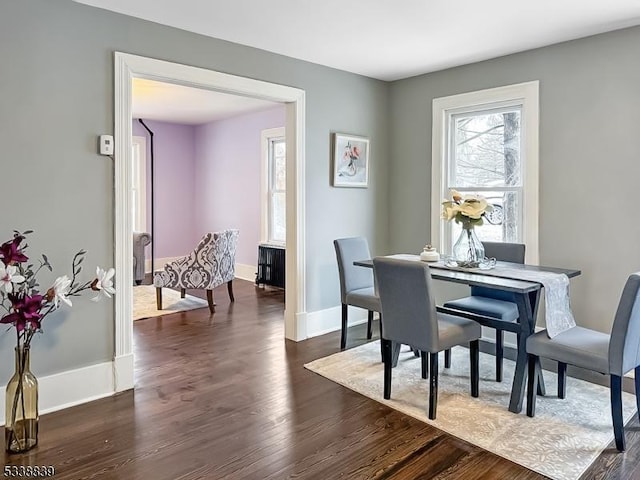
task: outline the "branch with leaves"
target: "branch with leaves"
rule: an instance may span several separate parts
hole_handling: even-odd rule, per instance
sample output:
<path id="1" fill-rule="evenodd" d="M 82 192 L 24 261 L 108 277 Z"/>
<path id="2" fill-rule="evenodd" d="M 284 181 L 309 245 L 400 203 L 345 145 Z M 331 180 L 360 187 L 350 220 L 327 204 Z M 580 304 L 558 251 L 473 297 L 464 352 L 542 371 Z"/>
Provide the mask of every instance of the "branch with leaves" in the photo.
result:
<path id="1" fill-rule="evenodd" d="M 42 331 L 42 323 L 45 318 L 64 304 L 70 307 L 72 303 L 69 297 L 80 296 L 84 291 L 93 290 L 99 294 L 92 300 L 98 300 L 104 296 L 110 298 L 115 291 L 112 282 L 115 271 L 112 267 L 106 271 L 99 267 L 95 270 L 97 276 L 86 282 L 79 282 L 78 277 L 82 270 L 82 264 L 86 254 L 86 250 L 81 250 L 72 258 L 71 279 L 66 274 L 57 278 L 52 285 L 42 294 L 37 278 L 43 267 L 53 273 L 53 268 L 47 256 L 42 254 L 37 266 L 33 263 L 28 263 L 26 236 L 34 232 L 30 230 L 24 232 L 14 231 L 13 238 L 0 246 L 0 304 L 6 313 L 0 319 L 0 323 L 15 327 L 17 336 L 17 347 L 29 347 L 35 334 Z"/>

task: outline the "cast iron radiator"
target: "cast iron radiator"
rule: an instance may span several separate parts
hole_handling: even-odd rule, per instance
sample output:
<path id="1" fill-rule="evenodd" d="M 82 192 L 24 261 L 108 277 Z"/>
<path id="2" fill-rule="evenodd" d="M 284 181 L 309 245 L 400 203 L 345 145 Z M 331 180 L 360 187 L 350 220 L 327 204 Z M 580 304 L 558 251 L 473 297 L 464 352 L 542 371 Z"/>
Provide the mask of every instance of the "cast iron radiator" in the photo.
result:
<path id="1" fill-rule="evenodd" d="M 263 284 L 283 288 L 285 287 L 285 251 L 284 247 L 265 244 L 258 245 L 258 269 L 255 281 L 256 285 Z"/>

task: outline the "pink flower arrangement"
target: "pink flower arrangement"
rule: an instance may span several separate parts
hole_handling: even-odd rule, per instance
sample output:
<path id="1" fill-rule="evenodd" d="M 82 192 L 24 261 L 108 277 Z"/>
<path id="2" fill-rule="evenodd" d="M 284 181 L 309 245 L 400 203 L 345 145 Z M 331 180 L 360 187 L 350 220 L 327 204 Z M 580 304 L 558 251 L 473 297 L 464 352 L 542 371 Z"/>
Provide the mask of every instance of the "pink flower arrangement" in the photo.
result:
<path id="1" fill-rule="evenodd" d="M 352 162 L 360 157 L 361 152 L 358 146 L 353 145 L 353 147 L 349 142 L 345 147 L 343 158 L 345 160 L 349 160 L 350 164 L 350 166 Z"/>

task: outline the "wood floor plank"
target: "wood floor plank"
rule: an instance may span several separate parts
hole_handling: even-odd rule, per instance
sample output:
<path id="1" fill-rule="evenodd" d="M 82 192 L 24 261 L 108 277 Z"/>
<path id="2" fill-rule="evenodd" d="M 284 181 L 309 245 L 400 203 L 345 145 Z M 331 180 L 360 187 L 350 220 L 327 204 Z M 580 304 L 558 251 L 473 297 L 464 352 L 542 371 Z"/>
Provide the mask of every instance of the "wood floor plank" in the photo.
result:
<path id="1" fill-rule="evenodd" d="M 347 389 L 303 368 L 304 363 L 339 351 L 339 331 L 298 343 L 283 340 L 283 291 L 269 288 L 257 288 L 251 282 L 235 281 L 235 303 L 230 303 L 224 286 L 216 292 L 216 313 L 210 316 L 207 307 L 134 322 L 135 390 L 41 417 L 39 447 L 24 455 L 4 455 L 5 465 L 55 465 L 57 480 L 102 479 L 144 480 L 247 479 L 439 479 L 498 479 L 531 480 L 544 477 Z M 637 478 L 639 472 L 640 430 L 636 422 L 627 435 L 628 453 L 621 455 L 605 452 L 584 478 Z M 361 326 L 349 330 L 349 347 L 366 342 L 366 328 Z"/>

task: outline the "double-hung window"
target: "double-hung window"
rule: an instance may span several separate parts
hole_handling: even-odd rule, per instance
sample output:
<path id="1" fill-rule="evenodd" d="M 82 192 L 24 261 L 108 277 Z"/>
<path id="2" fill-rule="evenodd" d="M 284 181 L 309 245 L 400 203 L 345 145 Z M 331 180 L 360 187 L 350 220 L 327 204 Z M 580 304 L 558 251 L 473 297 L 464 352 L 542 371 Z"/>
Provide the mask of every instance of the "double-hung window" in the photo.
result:
<path id="1" fill-rule="evenodd" d="M 445 253 L 449 253 L 461 230 L 461 225 L 441 219 L 441 202 L 455 189 L 463 195 L 482 195 L 493 208 L 485 216 L 481 227 L 475 229 L 481 241 L 525 243 L 527 247 L 527 262 L 538 263 L 538 82 L 529 82 L 516 85 L 434 99 L 433 104 L 432 209 L 432 241 Z"/>
<path id="2" fill-rule="evenodd" d="M 263 178 L 262 241 L 266 243 L 284 245 L 286 240 L 286 145 L 284 128 L 267 129 L 262 132 L 263 158 Z"/>

